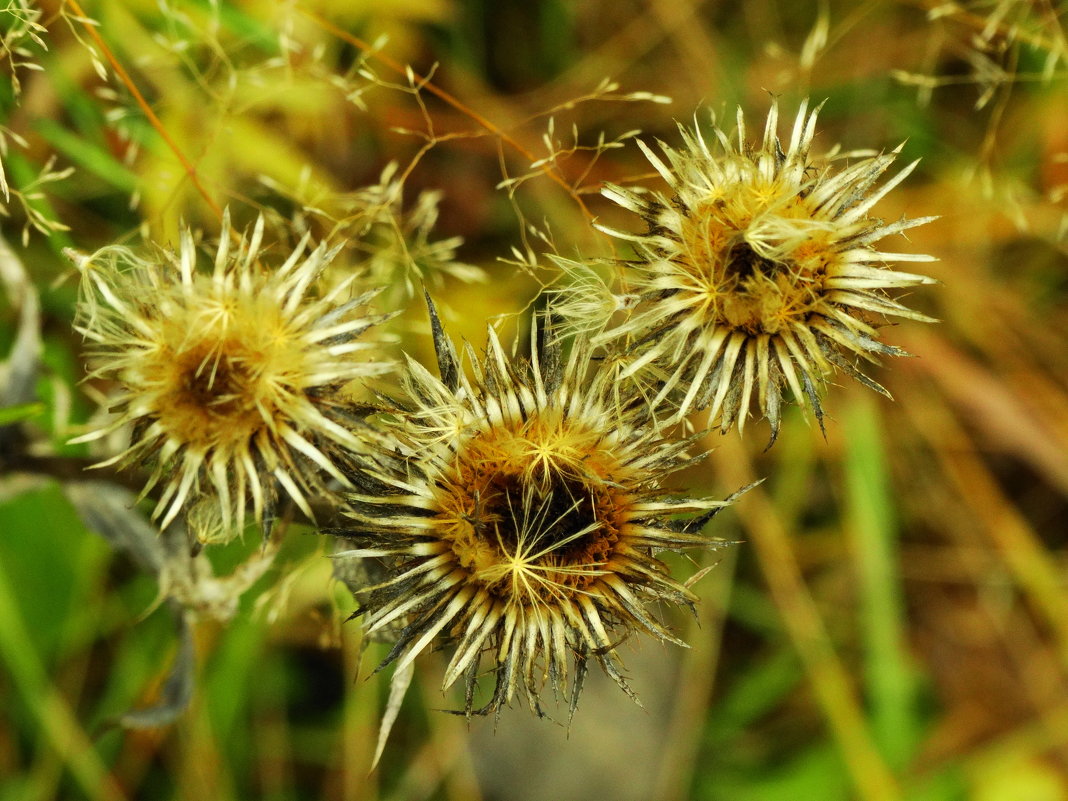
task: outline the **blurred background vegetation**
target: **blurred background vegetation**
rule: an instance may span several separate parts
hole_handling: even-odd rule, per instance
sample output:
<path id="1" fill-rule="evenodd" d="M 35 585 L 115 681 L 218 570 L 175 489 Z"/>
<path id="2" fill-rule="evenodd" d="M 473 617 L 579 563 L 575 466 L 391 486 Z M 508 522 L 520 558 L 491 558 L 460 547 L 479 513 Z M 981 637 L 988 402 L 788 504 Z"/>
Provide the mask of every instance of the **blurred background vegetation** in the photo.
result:
<path id="1" fill-rule="evenodd" d="M 810 2 L 665 0 L 378 0 L 364 3 L 178 0 L 70 3 L 4 0 L 0 130 L 4 180 L 0 357 L 8 359 L 0 458 L 0 801 L 43 799 L 747 799 L 1051 801 L 1068 797 L 1068 3 L 1048 0 Z M 243 226 L 264 211 L 274 242 L 311 232 L 345 240 L 340 263 L 389 283 L 391 303 L 411 309 L 393 324 L 404 348 L 426 360 L 428 339 L 417 287 L 432 287 L 453 334 L 481 344 L 486 320 L 503 315 L 505 328 L 561 278 L 546 255 L 610 257 L 612 245 L 589 221 L 631 228 L 634 222 L 597 195 L 599 184 L 654 181 L 631 135 L 677 142 L 674 125 L 706 107 L 760 118 L 776 95 L 787 118 L 801 98 L 826 99 L 816 147 L 890 149 L 905 140 L 903 162 L 922 157 L 919 169 L 875 209 L 880 217 L 941 215 L 890 248 L 939 256 L 926 271 L 944 283 L 907 299 L 941 324 L 900 323 L 884 338 L 914 353 L 872 374 L 896 396 L 892 403 L 852 384 L 831 387 L 827 437 L 793 413 L 769 452 L 763 425 L 709 440 L 715 450 L 704 469 L 685 476 L 686 485 L 722 498 L 757 476 L 768 479 L 715 521 L 712 534 L 737 542 L 700 581 L 698 617 L 672 619 L 692 649 L 629 642 L 622 651 L 644 709 L 595 676 L 570 729 L 520 710 L 473 722 L 437 711 L 457 706 L 438 689 L 442 665 L 423 659 L 379 769 L 368 772 L 388 673 L 372 675 L 383 645 L 361 643 L 351 595 L 332 578 L 325 539 L 294 523 L 267 573 L 254 582 L 229 620 L 202 614 L 193 627 L 197 681 L 189 708 L 173 725 L 121 732 L 107 722 L 158 700 L 181 641 L 152 574 L 88 529 L 69 489 L 93 454 L 65 443 L 96 409 L 78 336 L 70 329 L 78 280 L 62 251 L 147 239 L 174 244 L 181 221 L 216 236 L 222 206 Z M 30 399 L 14 397 L 21 328 L 39 296 L 42 364 Z M 218 577 L 260 554 L 258 537 L 208 553 Z"/>

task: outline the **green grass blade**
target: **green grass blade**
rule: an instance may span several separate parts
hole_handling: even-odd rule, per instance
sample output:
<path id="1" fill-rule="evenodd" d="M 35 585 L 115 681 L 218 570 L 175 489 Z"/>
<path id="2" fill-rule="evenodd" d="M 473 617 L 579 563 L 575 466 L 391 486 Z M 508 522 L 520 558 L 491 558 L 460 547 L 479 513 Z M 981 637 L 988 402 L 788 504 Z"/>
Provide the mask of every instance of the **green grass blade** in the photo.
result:
<path id="1" fill-rule="evenodd" d="M 0 660 L 6 667 L 18 696 L 24 699 L 37 699 L 29 707 L 53 749 L 64 758 L 75 780 L 88 798 L 103 801 L 119 801 L 125 797 L 99 758 L 84 730 L 75 717 L 69 704 L 51 682 L 32 638 L 24 625 L 4 566 L 0 564 Z"/>
<path id="2" fill-rule="evenodd" d="M 58 151 L 65 155 L 70 161 L 87 171 L 95 175 L 122 192 L 133 193 L 138 189 L 139 181 L 138 176 L 105 150 L 52 120 L 41 119 L 36 121 L 34 127 L 36 131 Z"/>
<path id="3" fill-rule="evenodd" d="M 892 767 L 902 769 L 918 739 L 920 723 L 917 717 L 913 674 L 905 644 L 905 618 L 897 542 L 897 523 L 881 430 L 881 423 L 874 400 L 866 396 L 858 399 L 843 422 L 846 433 L 845 485 L 847 492 L 847 515 L 853 539 L 860 594 L 860 622 L 865 653 L 865 678 L 874 738 Z"/>

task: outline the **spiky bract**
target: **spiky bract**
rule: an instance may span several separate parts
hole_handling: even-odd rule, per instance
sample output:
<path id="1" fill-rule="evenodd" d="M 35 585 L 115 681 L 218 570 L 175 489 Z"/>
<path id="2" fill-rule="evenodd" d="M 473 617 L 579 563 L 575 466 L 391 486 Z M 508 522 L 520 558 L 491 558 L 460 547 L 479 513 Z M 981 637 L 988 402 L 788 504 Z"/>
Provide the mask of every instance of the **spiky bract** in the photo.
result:
<path id="1" fill-rule="evenodd" d="M 713 139 L 707 142 L 700 129 L 681 129 L 684 146 L 678 150 L 660 142 L 667 163 L 640 142 L 646 156 L 673 192 L 644 194 L 611 185 L 604 190 L 605 196 L 646 219 L 648 232 L 636 235 L 605 228 L 608 233 L 633 242 L 637 252 L 627 279 L 641 300 L 627 320 L 598 339 L 597 344 L 631 342 L 635 351 L 630 374 L 654 362 L 669 373 L 658 399 L 674 398 L 678 417 L 706 406 L 724 432 L 736 422 L 742 427 L 753 400 L 769 420 L 773 439 L 779 427 L 781 403 L 786 386 L 800 405 L 808 403 L 822 425 L 819 388 L 837 367 L 884 395 L 886 390 L 857 370 L 855 357 L 873 361 L 875 355 L 901 355 L 904 351 L 877 341 L 876 321 L 884 315 L 930 320 L 889 298 L 884 290 L 934 282 L 923 276 L 888 269 L 888 261 L 932 261 L 930 256 L 883 252 L 873 246 L 878 240 L 934 219 L 903 219 L 889 224 L 868 215 L 873 206 L 913 170 L 915 161 L 879 187 L 874 186 L 901 150 L 879 155 L 864 154 L 843 169 L 834 167 L 830 157 L 810 154 L 818 110 L 802 103 L 785 150 L 778 137 L 778 110 L 772 105 L 759 146 L 749 143 L 740 110 L 734 141 L 713 122 Z"/>
<path id="2" fill-rule="evenodd" d="M 540 695 L 548 687 L 575 708 L 589 657 L 594 656 L 613 679 L 628 692 L 615 649 L 628 634 L 640 630 L 664 641 L 679 642 L 648 608 L 655 602 L 690 605 L 695 597 L 653 553 L 716 545 L 699 528 L 726 502 L 686 499 L 663 489 L 664 477 L 696 459 L 687 455 L 690 442 L 664 439 L 650 423 L 650 409 L 640 397 L 620 398 L 612 370 L 601 370 L 581 338 L 563 360 L 558 346 L 532 334 L 531 361 L 521 364 L 509 359 L 492 329 L 484 359 L 466 349 L 471 374 L 464 371 L 434 316 L 440 380 L 412 360 L 406 369 L 406 406 L 392 416 L 378 459 L 381 467 L 360 474 L 367 491 L 351 498 L 354 523 L 343 534 L 355 544 L 346 556 L 382 559 L 389 578 L 359 593 L 369 632 L 400 626 L 399 638 L 383 664 L 396 663 L 395 680 L 422 652 L 441 639 L 452 645 L 442 689 L 465 679 L 467 715 L 498 710 L 521 691 L 540 715 Z M 476 680 L 485 671 L 494 674 L 493 694 L 481 709 L 475 704 Z"/>
<path id="3" fill-rule="evenodd" d="M 153 470 L 144 492 L 159 484 L 163 487 L 154 514 L 164 527 L 185 507 L 211 496 L 218 502 L 218 536 L 227 537 L 243 528 L 249 499 L 257 523 L 272 516 L 279 484 L 309 517 L 309 495 L 323 491 L 323 475 L 347 483 L 336 463 L 362 446 L 346 424 L 344 402 L 337 394 L 347 382 L 385 372 L 390 364 L 373 358 L 374 344 L 357 339 L 384 316 L 368 314 L 364 308 L 374 292 L 351 298 L 353 278 L 319 297 L 312 287 L 334 253 L 322 244 L 309 250 L 306 236 L 276 271 L 259 264 L 263 225 L 262 217 L 249 238 L 232 233 L 227 218 L 210 272 L 197 269 L 197 248 L 190 230 L 182 231 L 179 253 L 162 249 L 147 259 L 124 247 L 107 247 L 89 257 L 72 255 L 83 276 L 76 327 L 91 344 L 92 377 L 115 383 L 118 393 L 108 400 L 112 421 L 77 440 L 97 439 L 126 426 L 132 430 L 128 449 L 100 464 L 151 465 Z"/>

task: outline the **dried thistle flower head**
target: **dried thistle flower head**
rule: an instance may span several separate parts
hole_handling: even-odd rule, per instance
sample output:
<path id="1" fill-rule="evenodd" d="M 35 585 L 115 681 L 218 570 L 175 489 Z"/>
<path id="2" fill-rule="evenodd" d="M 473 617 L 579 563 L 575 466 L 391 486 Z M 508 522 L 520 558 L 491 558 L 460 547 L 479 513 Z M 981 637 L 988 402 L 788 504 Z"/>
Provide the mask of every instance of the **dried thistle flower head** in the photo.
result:
<path id="1" fill-rule="evenodd" d="M 888 269 L 886 263 L 932 261 L 931 256 L 878 251 L 874 242 L 930 221 L 931 217 L 886 223 L 868 215 L 873 206 L 913 170 L 915 161 L 879 187 L 874 185 L 900 152 L 864 156 L 841 169 L 810 152 L 819 108 L 809 111 L 807 101 L 801 105 L 785 150 L 778 136 L 778 109 L 772 105 L 759 147 L 748 142 L 743 117 L 739 110 L 735 142 L 713 122 L 713 140 L 705 141 L 700 130 L 682 130 L 684 146 L 680 151 L 661 143 L 667 163 L 640 142 L 646 156 L 674 194 L 645 194 L 609 185 L 604 196 L 645 218 L 649 231 L 636 235 L 603 228 L 607 233 L 633 242 L 637 252 L 629 282 L 642 299 L 628 319 L 596 340 L 598 344 L 625 338 L 635 344 L 635 358 L 628 369 L 632 374 L 655 362 L 669 373 L 658 399 L 677 398 L 677 417 L 706 406 L 725 432 L 736 422 L 742 428 L 754 397 L 761 413 L 769 419 L 773 441 L 779 428 L 782 397 L 787 386 L 799 405 L 809 404 L 822 427 L 819 387 L 837 367 L 883 395 L 887 391 L 856 369 L 856 356 L 873 362 L 876 355 L 903 355 L 898 348 L 879 342 L 875 323 L 885 315 L 931 321 L 888 297 L 885 290 L 935 282 L 928 277 Z"/>
<path id="2" fill-rule="evenodd" d="M 567 699 L 573 714 L 591 656 L 629 695 L 615 647 L 635 630 L 679 644 L 649 606 L 659 603 L 690 605 L 696 598 L 655 555 L 658 551 L 714 547 L 719 543 L 699 533 L 703 524 L 728 501 L 683 498 L 661 486 L 666 475 L 697 460 L 686 453 L 691 441 L 666 440 L 651 424 L 649 406 L 640 398 L 619 401 L 614 372 L 601 370 L 581 337 L 565 359 L 550 336 L 532 334 L 530 364 L 513 363 L 491 329 L 486 357 L 480 359 L 468 348 L 469 378 L 432 312 L 440 380 L 411 360 L 404 378 L 409 407 L 390 419 L 376 468 L 357 476 L 365 491 L 351 498 L 353 524 L 341 534 L 356 546 L 339 556 L 381 559 L 389 577 L 359 593 L 370 634 L 401 624 L 398 640 L 383 664 L 396 663 L 393 683 L 404 680 L 412 661 L 440 639 L 452 646 L 442 690 L 464 679 L 467 715 L 498 711 L 520 691 L 540 716 L 543 690 Z M 481 709 L 474 702 L 478 677 L 487 671 L 493 675 L 493 694 Z"/>
<path id="3" fill-rule="evenodd" d="M 128 449 L 100 464 L 153 465 L 146 493 L 159 482 L 163 487 L 154 514 L 165 528 L 183 508 L 213 496 L 218 502 L 221 520 L 215 528 L 228 536 L 244 528 L 248 500 L 259 524 L 273 516 L 277 483 L 309 517 L 308 495 L 323 491 L 323 475 L 348 483 L 335 464 L 341 454 L 361 448 L 346 421 L 343 402 L 336 394 L 348 381 L 384 373 L 391 365 L 373 358 L 374 343 L 358 340 L 366 330 L 386 317 L 362 311 L 374 292 L 351 298 L 352 279 L 317 297 L 311 288 L 334 254 L 324 244 L 309 250 L 307 236 L 275 272 L 258 263 L 263 230 L 262 217 L 249 237 L 234 235 L 226 218 L 211 272 L 197 270 L 197 248 L 188 228 L 182 232 L 179 253 L 162 250 L 148 259 L 122 247 L 107 247 L 89 257 L 71 254 L 84 277 L 75 326 L 91 344 L 92 377 L 115 382 L 119 391 L 109 405 L 112 422 L 75 440 L 95 440 L 127 425 L 133 429 Z"/>

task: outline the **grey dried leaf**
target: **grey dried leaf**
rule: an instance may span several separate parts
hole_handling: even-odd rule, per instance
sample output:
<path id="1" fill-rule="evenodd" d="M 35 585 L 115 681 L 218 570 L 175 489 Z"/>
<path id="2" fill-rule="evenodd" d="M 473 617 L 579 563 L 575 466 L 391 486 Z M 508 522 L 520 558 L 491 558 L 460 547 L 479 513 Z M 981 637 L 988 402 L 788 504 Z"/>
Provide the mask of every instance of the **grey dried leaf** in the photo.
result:
<path id="1" fill-rule="evenodd" d="M 368 559 L 350 557 L 340 553 L 335 553 L 332 558 L 332 569 L 333 577 L 343 583 L 354 595 L 362 590 L 375 585 L 386 579 L 387 575 L 385 568 L 377 561 Z M 344 551 L 348 546 L 341 541 L 334 548 L 338 551 Z"/>
<path id="2" fill-rule="evenodd" d="M 148 707 L 130 710 L 117 718 L 115 722 L 121 727 L 138 729 L 167 726 L 179 718 L 189 705 L 195 686 L 195 652 L 189 612 L 181 610 L 178 604 L 170 603 L 175 614 L 179 641 L 177 653 L 163 686 L 159 702 Z"/>
<path id="3" fill-rule="evenodd" d="M 40 306 L 38 294 L 20 260 L 4 238 L 0 235 L 0 278 L 11 301 L 20 311 L 17 337 L 7 362 L 0 363 L 0 408 L 32 403 L 35 399 L 35 385 L 39 370 L 42 347 L 40 328 Z"/>
<path id="4" fill-rule="evenodd" d="M 350 548 L 350 543 L 340 539 L 335 545 L 335 552 L 332 556 L 332 572 L 335 579 L 343 583 L 358 601 L 364 592 L 380 584 L 389 578 L 388 570 L 381 560 L 353 557 L 346 553 Z M 395 642 L 404 625 L 403 621 L 398 620 L 392 625 L 365 636 L 365 642 Z M 352 616 L 355 617 L 363 613 L 362 605 Z"/>
<path id="5" fill-rule="evenodd" d="M 67 482 L 62 489 L 87 527 L 101 536 L 117 551 L 128 554 L 140 567 L 161 581 L 161 594 L 167 594 L 163 579 L 165 571 L 177 562 L 189 562 L 191 558 L 184 529 L 174 526 L 162 535 L 136 508 L 137 497 L 127 489 L 102 481 Z M 129 710 L 108 723 L 125 728 L 145 728 L 165 726 L 175 721 L 189 705 L 195 684 L 195 657 L 192 632 L 191 611 L 170 597 L 168 605 L 175 619 L 178 636 L 178 650 L 162 689 L 160 700 L 149 707 Z"/>
<path id="6" fill-rule="evenodd" d="M 136 496 L 130 491 L 116 485 L 101 481 L 67 482 L 63 487 L 64 492 L 87 527 L 105 539 L 118 551 L 129 554 L 146 572 L 158 577 L 169 556 L 158 529 L 147 521 L 136 509 Z"/>

